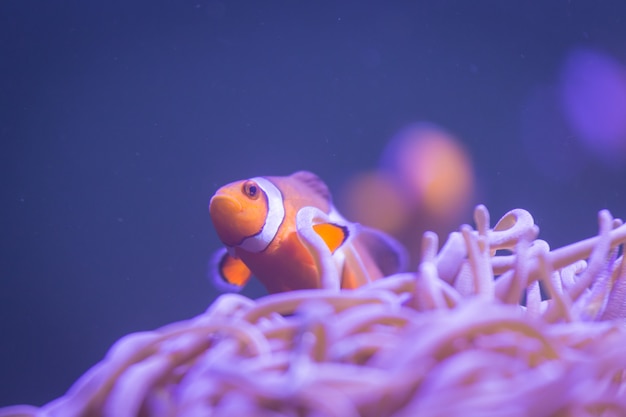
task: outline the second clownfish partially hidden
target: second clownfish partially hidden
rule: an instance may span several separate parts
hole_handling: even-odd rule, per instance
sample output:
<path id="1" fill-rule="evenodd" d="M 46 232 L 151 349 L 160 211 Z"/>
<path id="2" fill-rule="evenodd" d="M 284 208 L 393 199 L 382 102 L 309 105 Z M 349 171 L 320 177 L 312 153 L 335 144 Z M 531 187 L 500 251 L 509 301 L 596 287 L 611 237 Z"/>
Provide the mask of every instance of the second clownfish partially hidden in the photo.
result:
<path id="1" fill-rule="evenodd" d="M 317 288 L 352 289 L 387 275 L 403 271 L 406 261 L 405 249 L 396 241 L 382 232 L 357 224 L 349 222 L 339 214 L 332 204 L 331 196 L 326 184 L 313 173 L 301 171 L 285 177 L 260 177 L 234 182 L 221 187 L 211 199 L 209 207 L 211 218 L 220 239 L 226 247 L 215 254 L 211 273 L 217 287 L 223 290 L 236 291 L 242 288 L 253 275 L 260 280 L 270 293 Z"/>

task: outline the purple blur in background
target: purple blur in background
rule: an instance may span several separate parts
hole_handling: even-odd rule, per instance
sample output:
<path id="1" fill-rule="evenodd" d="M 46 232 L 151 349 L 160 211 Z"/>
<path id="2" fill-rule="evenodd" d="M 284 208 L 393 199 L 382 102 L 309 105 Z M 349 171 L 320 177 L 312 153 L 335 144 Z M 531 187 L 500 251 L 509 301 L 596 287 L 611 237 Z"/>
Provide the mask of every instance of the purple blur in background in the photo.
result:
<path id="1" fill-rule="evenodd" d="M 595 152 L 603 159 L 617 163 L 626 162 L 626 68 L 611 56 L 589 49 L 572 50 L 566 59 L 562 76 L 562 103 L 565 116 L 574 133 L 586 147 Z"/>
<path id="2" fill-rule="evenodd" d="M 303 168 L 320 174 L 336 194 L 353 173 L 374 169 L 389 139 L 406 126 L 418 122 L 434 123 L 458 136 L 472 158 L 476 173 L 477 201 L 487 205 L 495 219 L 514 207 L 528 208 L 542 229 L 542 237 L 557 246 L 595 234 L 597 210 L 608 207 L 616 217 L 626 217 L 624 150 L 624 67 L 626 60 L 626 5 L 622 2 L 463 2 L 394 2 L 330 1 L 312 2 L 177 0 L 87 2 L 83 1 L 3 0 L 0 4 L 0 177 L 2 181 L 0 235 L 0 406 L 18 403 L 42 404 L 64 393 L 74 380 L 100 359 L 113 342 L 129 332 L 151 329 L 202 312 L 217 295 L 206 278 L 207 262 L 220 244 L 210 222 L 206 204 L 217 187 L 234 180 L 259 175 L 285 175 Z M 263 293 L 259 285 L 253 285 L 243 293 L 255 297 Z"/>

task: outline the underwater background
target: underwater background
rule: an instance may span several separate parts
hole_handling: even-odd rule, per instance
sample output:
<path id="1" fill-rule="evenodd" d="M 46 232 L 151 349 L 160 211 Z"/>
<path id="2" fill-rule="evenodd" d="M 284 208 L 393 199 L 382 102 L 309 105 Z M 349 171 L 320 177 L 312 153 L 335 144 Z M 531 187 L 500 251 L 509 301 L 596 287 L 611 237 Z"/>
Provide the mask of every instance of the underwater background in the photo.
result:
<path id="1" fill-rule="evenodd" d="M 359 210 L 351 206 L 350 181 L 358 174 L 389 166 L 389 144 L 409 126 L 433 126 L 453 138 L 471 164 L 471 194 L 449 228 L 471 221 L 471 205 L 483 202 L 497 219 L 511 208 L 522 207 L 532 212 L 544 238 L 556 247 L 597 233 L 597 211 L 606 207 L 617 217 L 626 217 L 626 4 L 619 2 L 520 2 L 218 1 L 57 2 L 6 0 L 0 2 L 0 147 L 2 192 L 0 230 L 0 406 L 19 403 L 42 404 L 63 394 L 76 379 L 101 358 L 115 340 L 131 332 L 151 329 L 201 313 L 217 295 L 207 279 L 207 262 L 220 244 L 209 219 L 207 203 L 214 191 L 227 182 L 260 175 L 286 175 L 301 169 L 313 170 L 328 183 L 342 212 Z M 265 291 L 253 283 L 244 293 L 255 298 Z M 452 189 L 458 178 L 442 187 Z"/>

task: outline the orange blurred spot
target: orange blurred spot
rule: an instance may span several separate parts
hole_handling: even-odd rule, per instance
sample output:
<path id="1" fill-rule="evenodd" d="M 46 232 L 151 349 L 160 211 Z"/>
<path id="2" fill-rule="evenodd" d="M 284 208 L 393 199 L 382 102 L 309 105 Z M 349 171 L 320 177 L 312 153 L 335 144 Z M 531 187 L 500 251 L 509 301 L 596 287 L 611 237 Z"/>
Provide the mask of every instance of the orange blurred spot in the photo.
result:
<path id="1" fill-rule="evenodd" d="M 449 218 L 454 217 L 467 208 L 473 195 L 474 185 L 474 176 L 473 169 L 469 155 L 456 139 L 448 133 L 434 126 L 424 126 L 418 125 L 407 130 L 390 144 L 391 160 L 387 160 L 391 169 L 407 189 L 403 191 L 409 199 L 435 217 L 442 218 Z"/>
<path id="2" fill-rule="evenodd" d="M 408 216 L 408 209 L 399 192 L 397 185 L 389 175 L 381 172 L 369 172 L 356 175 L 347 183 L 341 196 L 342 210 L 348 219 L 392 234 L 398 231 L 405 223 Z"/>

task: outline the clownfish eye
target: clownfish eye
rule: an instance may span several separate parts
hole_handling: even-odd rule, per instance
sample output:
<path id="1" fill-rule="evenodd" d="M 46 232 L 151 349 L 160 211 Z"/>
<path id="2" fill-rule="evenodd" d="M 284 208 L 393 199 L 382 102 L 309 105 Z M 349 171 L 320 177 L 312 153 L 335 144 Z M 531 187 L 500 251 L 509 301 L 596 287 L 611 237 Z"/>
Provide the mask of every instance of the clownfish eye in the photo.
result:
<path id="1" fill-rule="evenodd" d="M 260 188 L 256 182 L 252 181 L 246 181 L 243 185 L 242 190 L 245 195 L 249 198 L 254 200 L 258 198 L 260 194 Z"/>

